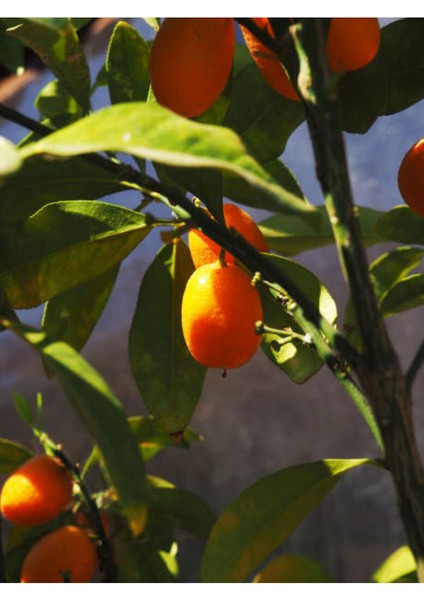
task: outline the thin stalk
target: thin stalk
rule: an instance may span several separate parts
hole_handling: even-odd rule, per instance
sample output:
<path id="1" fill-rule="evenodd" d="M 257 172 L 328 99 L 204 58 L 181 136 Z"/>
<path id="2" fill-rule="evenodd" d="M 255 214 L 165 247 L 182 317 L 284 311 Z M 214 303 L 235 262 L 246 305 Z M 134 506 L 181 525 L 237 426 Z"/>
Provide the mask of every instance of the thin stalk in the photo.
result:
<path id="1" fill-rule="evenodd" d="M 406 376 L 406 382 L 407 388 L 409 393 L 411 393 L 413 384 L 416 376 L 418 373 L 421 367 L 424 362 L 424 340 L 423 340 L 414 357 L 407 371 Z"/>
<path id="2" fill-rule="evenodd" d="M 324 25 L 322 19 L 300 19 L 297 25 L 291 30 L 300 61 L 299 87 L 302 94 L 308 128 L 312 139 L 318 178 L 320 182 L 337 246 L 342 267 L 349 284 L 354 308 L 363 345 L 363 350 L 356 368 L 360 382 L 371 404 L 383 436 L 386 463 L 392 474 L 397 493 L 401 514 L 408 539 L 417 561 L 419 578 L 424 581 L 424 477 L 412 424 L 411 405 L 405 378 L 401 371 L 398 358 L 390 340 L 373 291 L 356 208 L 353 201 L 335 88 L 328 70 L 325 47 Z"/>

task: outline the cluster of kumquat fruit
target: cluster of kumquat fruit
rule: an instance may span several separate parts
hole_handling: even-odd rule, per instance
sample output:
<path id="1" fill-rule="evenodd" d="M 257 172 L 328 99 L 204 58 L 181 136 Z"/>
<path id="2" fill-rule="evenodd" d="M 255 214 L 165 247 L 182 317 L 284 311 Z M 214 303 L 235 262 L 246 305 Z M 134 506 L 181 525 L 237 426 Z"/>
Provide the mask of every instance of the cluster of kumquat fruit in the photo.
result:
<path id="1" fill-rule="evenodd" d="M 236 264 L 234 256 L 227 252 L 222 251 L 220 246 L 200 231 L 193 229 L 189 232 L 189 247 L 196 269 L 188 281 L 184 292 L 182 304 L 182 325 L 183 333 L 188 349 L 196 361 L 205 366 L 219 368 L 225 370 L 238 367 L 246 363 L 254 355 L 261 341 L 261 336 L 256 334 L 255 324 L 263 318 L 261 301 L 257 289 L 252 285 L 250 277 L 244 269 Z M 233 228 L 259 251 L 268 251 L 268 245 L 260 230 L 253 219 L 240 207 L 228 203 L 223 206 L 225 223 L 228 228 Z"/>
<path id="2" fill-rule="evenodd" d="M 217 100 L 224 90 L 231 75 L 235 49 L 235 27 L 233 18 L 167 18 L 163 23 L 152 45 L 150 59 L 150 73 L 152 89 L 158 102 L 164 106 L 185 117 L 195 117 L 209 109 Z M 330 23 L 326 45 L 327 56 L 330 68 L 334 73 L 342 73 L 363 68 L 375 58 L 380 45 L 380 30 L 377 18 L 333 18 Z M 248 49 L 267 82 L 280 94 L 292 100 L 299 100 L 298 95 L 277 56 L 254 36 L 246 27 L 240 27 Z M 268 18 L 253 18 L 254 23 L 274 38 L 274 34 Z"/>
<path id="3" fill-rule="evenodd" d="M 25 462 L 10 475 L 2 487 L 0 498 L 0 507 L 2 515 L 14 525 L 29 527 L 46 524 L 59 516 L 72 503 L 73 481 L 71 473 L 58 458 L 45 455 L 37 455 Z M 86 527 L 69 524 L 53 530 L 37 540 L 28 553 L 22 565 L 20 583 L 89 583 L 92 579 L 98 566 L 97 551 Z"/>

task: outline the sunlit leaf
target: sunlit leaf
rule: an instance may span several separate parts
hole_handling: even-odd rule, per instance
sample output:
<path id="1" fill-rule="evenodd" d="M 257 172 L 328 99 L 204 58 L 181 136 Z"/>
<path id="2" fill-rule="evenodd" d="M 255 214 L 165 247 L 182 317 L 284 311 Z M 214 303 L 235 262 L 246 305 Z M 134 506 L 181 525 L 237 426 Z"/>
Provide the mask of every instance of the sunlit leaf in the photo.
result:
<path id="1" fill-rule="evenodd" d="M 329 459 L 290 467 L 259 480 L 241 494 L 223 511 L 212 531 L 203 556 L 202 567 L 202 579 L 203 583 L 234 582 L 244 582 L 249 575 L 262 564 L 264 560 L 286 540 L 311 510 L 317 506 L 343 476 L 352 469 L 362 465 L 375 463 L 369 459 L 333 460 Z"/>
<path id="2" fill-rule="evenodd" d="M 18 152 L 14 145 L 10 141 L 5 138 L 0 136 L 0 188 L 4 182 L 2 180 L 4 176 L 10 175 L 19 169 L 21 165 L 21 160 Z"/>
<path id="3" fill-rule="evenodd" d="M 372 580 L 377 583 L 411 582 L 417 582 L 416 566 L 416 562 L 411 550 L 408 546 L 401 546 L 384 561 L 373 575 Z"/>
<path id="4" fill-rule="evenodd" d="M 90 364 L 71 347 L 65 343 L 51 340 L 44 333 L 25 326 L 10 325 L 12 330 L 39 353 L 47 364 L 50 371 L 56 375 L 62 384 L 71 405 L 80 419 L 82 424 L 99 448 L 109 477 L 117 493 L 131 527 L 136 535 L 140 534 L 146 524 L 146 506 L 149 500 L 149 493 L 142 460 L 136 440 L 131 431 L 123 407 L 106 383 Z"/>
<path id="5" fill-rule="evenodd" d="M 91 115 L 22 149 L 21 153 L 24 158 L 39 154 L 50 154 L 56 156 L 70 156 L 101 151 L 125 152 L 135 156 L 174 166 L 217 169 L 232 173 L 246 180 L 252 187 L 252 192 L 261 195 L 276 206 L 296 213 L 314 213 L 313 208 L 276 184 L 274 180 L 246 151 L 239 137 L 228 128 L 201 124 L 185 119 L 158 105 L 133 102 L 114 105 Z"/>
<path id="6" fill-rule="evenodd" d="M 388 316 L 396 313 L 413 309 L 424 304 L 424 274 L 414 274 L 402 279 L 387 292 L 381 304 L 382 310 L 385 316 Z"/>
<path id="7" fill-rule="evenodd" d="M 144 216 L 128 209 L 100 202 L 67 201 L 48 204 L 28 219 L 0 228 L 0 241 L 2 249 L 0 261 L 0 282 L 12 305 L 17 308 L 27 308 L 35 306 L 81 283 L 99 275 L 118 265 L 151 230 Z"/>

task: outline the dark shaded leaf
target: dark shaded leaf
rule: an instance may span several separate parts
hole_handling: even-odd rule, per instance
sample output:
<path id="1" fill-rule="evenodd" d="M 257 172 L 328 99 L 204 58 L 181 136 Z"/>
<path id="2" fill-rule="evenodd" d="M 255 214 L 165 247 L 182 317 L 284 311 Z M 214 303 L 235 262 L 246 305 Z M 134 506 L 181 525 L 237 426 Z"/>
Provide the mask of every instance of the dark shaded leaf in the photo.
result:
<path id="1" fill-rule="evenodd" d="M 46 204 L 60 200 L 89 199 L 95 199 L 124 190 L 130 189 L 127 183 L 116 181 L 116 176 L 111 174 L 107 169 L 82 157 L 71 158 L 65 161 L 61 160 L 47 160 L 42 156 L 36 156 L 23 161 L 20 170 L 4 179 L 0 184 L 0 219 L 2 223 L 20 220 L 29 216 Z"/>
<path id="2" fill-rule="evenodd" d="M 13 74 L 21 74 L 24 70 L 24 45 L 18 40 L 9 36 L 6 32 L 6 28 L 10 25 L 7 23 L 8 19 L 0 19 L 0 64 Z"/>
<path id="3" fill-rule="evenodd" d="M 329 574 L 319 563 L 307 557 L 294 555 L 284 555 L 276 558 L 266 565 L 255 577 L 253 583 L 333 583 L 334 579 Z"/>
<path id="4" fill-rule="evenodd" d="M 42 329 L 51 337 L 66 342 L 77 350 L 81 350 L 90 336 L 107 303 L 115 283 L 119 268 L 115 268 L 87 281 L 82 283 L 54 297 L 46 303 L 43 318 Z"/>
<path id="5" fill-rule="evenodd" d="M 418 307 L 424 304 L 424 274 L 414 274 L 401 280 L 388 291 L 381 303 L 381 308 L 385 316 L 391 315 Z"/>
<path id="6" fill-rule="evenodd" d="M 176 433 L 184 430 L 188 424 L 201 393 L 206 370 L 193 359 L 187 348 L 183 337 L 181 325 L 181 302 L 186 283 L 194 269 L 188 247 L 179 239 L 174 243 L 164 246 L 159 252 L 145 274 L 140 289 L 136 309 L 131 326 L 129 342 L 129 350 L 131 366 L 144 403 L 148 409 L 167 433 Z"/>
<path id="7" fill-rule="evenodd" d="M 259 223 L 260 229 L 265 236 L 271 249 L 287 256 L 295 255 L 308 250 L 329 245 L 334 243 L 334 239 L 331 226 L 328 218 L 326 208 L 323 204 L 315 208 L 320 217 L 314 221 L 310 220 L 308 222 L 293 215 L 277 215 L 264 220 Z M 376 223 L 383 213 L 366 207 L 358 207 L 360 222 L 364 244 L 368 246 L 383 242 L 384 238 L 376 232 Z"/>
<path id="8" fill-rule="evenodd" d="M 145 461 L 149 460 L 161 450 L 167 447 L 188 448 L 193 441 L 201 441 L 202 438 L 190 428 L 186 428 L 183 433 L 176 437 L 166 433 L 160 425 L 158 421 L 151 416 L 146 417 L 129 417 L 129 424 L 142 450 L 143 457 Z"/>
<path id="9" fill-rule="evenodd" d="M 0 474 L 9 474 L 17 468 L 23 463 L 34 455 L 30 450 L 19 444 L 8 439 L 0 438 Z"/>
<path id="10" fill-rule="evenodd" d="M 375 230 L 377 234 L 386 239 L 392 241 L 409 244 L 419 244 L 424 245 L 424 219 L 415 214 L 407 205 L 402 205 L 393 208 L 387 212 L 382 214 L 375 224 Z"/>

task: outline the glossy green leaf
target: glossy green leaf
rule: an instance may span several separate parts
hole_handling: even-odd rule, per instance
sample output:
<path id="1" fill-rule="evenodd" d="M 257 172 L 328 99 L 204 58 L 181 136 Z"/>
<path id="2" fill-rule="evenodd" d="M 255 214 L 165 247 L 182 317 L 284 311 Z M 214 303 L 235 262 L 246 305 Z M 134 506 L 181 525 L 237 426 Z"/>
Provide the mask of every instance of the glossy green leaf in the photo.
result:
<path id="1" fill-rule="evenodd" d="M 260 196 L 259 197 L 247 182 L 229 173 L 223 174 L 223 184 L 224 196 L 233 200 L 239 203 L 261 209 L 276 210 L 286 212 L 282 207 L 276 207 L 274 202 L 269 202 Z M 279 160 L 274 160 L 262 167 L 274 178 L 277 183 L 300 200 L 306 204 L 306 199 L 296 179 L 290 170 Z M 316 219 L 319 221 L 318 214 Z M 292 216 L 286 214 L 287 217 Z M 301 222 L 304 219 L 300 218 Z"/>
<path id="2" fill-rule="evenodd" d="M 15 392 L 13 399 L 15 408 L 17 412 L 19 417 L 22 421 L 26 423 L 32 428 L 35 424 L 35 418 L 33 410 L 27 398 L 21 394 Z"/>
<path id="3" fill-rule="evenodd" d="M 381 215 L 375 224 L 375 230 L 377 234 L 388 240 L 408 244 L 417 244 L 424 245 L 424 219 L 415 214 L 407 205 L 402 205 L 396 207 Z"/>
<path id="4" fill-rule="evenodd" d="M 186 449 L 189 448 L 191 443 L 202 439 L 197 433 L 190 428 L 186 428 L 183 433 L 176 436 L 171 435 L 165 432 L 157 420 L 151 416 L 143 417 L 129 417 L 129 424 L 137 440 L 141 447 L 143 457 L 145 461 L 149 460 L 161 450 L 168 447 L 174 447 Z"/>
<path id="5" fill-rule="evenodd" d="M 387 93 L 387 100 L 382 114 L 389 115 L 403 110 L 424 98 L 424 22 L 422 18 L 409 18 L 397 20 L 382 29 L 381 45 L 379 53 L 379 60 L 386 75 L 388 88 Z"/>
<path id="6" fill-rule="evenodd" d="M 401 280 L 388 291 L 381 303 L 381 308 L 385 316 L 391 315 L 418 307 L 424 304 L 424 274 L 414 274 Z"/>
<path id="7" fill-rule="evenodd" d="M 372 581 L 376 583 L 414 582 L 417 583 L 416 562 L 412 552 L 408 546 L 401 546 L 386 559 L 372 576 Z"/>
<path id="8" fill-rule="evenodd" d="M 7 19 L 0 19 L 0 64 L 13 74 L 22 74 L 25 68 L 24 65 L 24 46 L 20 41 L 10 36 L 6 33 L 6 29 L 8 26 Z"/>
<path id="9" fill-rule="evenodd" d="M 193 493 L 173 487 L 157 487 L 152 489 L 152 505 L 158 509 L 170 518 L 173 525 L 178 528 L 200 537 L 207 538 L 216 520 L 216 516 L 206 503 L 200 497 Z"/>
<path id="10" fill-rule="evenodd" d="M 65 342 L 77 350 L 81 349 L 89 338 L 107 303 L 115 283 L 118 272 L 116 267 L 96 277 L 80 284 L 54 297 L 46 303 L 42 325 L 43 330 L 51 337 Z"/>
<path id="11" fill-rule="evenodd" d="M 71 158 L 65 161 L 61 160 L 48 160 L 42 156 L 36 156 L 23 161 L 21 168 L 16 172 L 4 179 L 0 188 L 0 221 L 4 223 L 23 219 L 34 213 L 46 204 L 60 200 L 89 199 L 95 199 L 124 190 L 131 189 L 128 184 L 116 180 L 116 176 L 103 167 L 82 157 Z"/>
<path id="12" fill-rule="evenodd" d="M 111 37 L 108 49 L 106 63 L 106 72 L 111 104 L 123 102 L 142 101 L 146 100 L 150 84 L 149 72 L 148 67 L 150 54 L 148 45 L 136 30 L 126 22 L 120 21 L 116 25 Z"/>
<path id="13" fill-rule="evenodd" d="M 22 149 L 22 156 L 26 158 L 33 155 L 46 153 L 56 156 L 70 156 L 100 151 L 126 152 L 135 156 L 174 166 L 217 169 L 232 173 L 246 180 L 252 187 L 252 192 L 262 196 L 278 208 L 297 213 L 313 213 L 315 210 L 276 184 L 274 180 L 245 149 L 239 137 L 228 128 L 201 124 L 185 119 L 158 105 L 134 102 L 114 105 L 91 115 Z"/>
<path id="14" fill-rule="evenodd" d="M 318 371 L 324 363 L 310 343 L 292 337 L 292 333 L 302 335 L 306 334 L 298 325 L 289 312 L 285 311 L 281 304 L 274 301 L 266 291 L 261 293 L 265 325 L 278 330 L 284 330 L 284 333 L 265 333 L 261 344 L 261 348 L 269 359 L 280 368 L 296 383 L 303 383 Z M 315 275 L 304 267 L 288 259 L 268 254 L 268 259 L 290 278 L 318 309 L 325 318 L 331 323 L 335 321 L 337 314 L 336 304 L 326 289 Z"/>
<path id="15" fill-rule="evenodd" d="M 131 326 L 129 342 L 129 351 L 131 366 L 144 403 L 150 412 L 158 421 L 161 427 L 168 433 L 176 433 L 182 431 L 187 427 L 201 393 L 206 369 L 198 364 L 191 356 L 184 341 L 181 325 L 181 302 L 186 283 L 194 269 L 189 251 L 184 242 L 180 240 L 161 248 L 153 262 L 145 273 L 140 289 L 135 312 Z"/>
<path id="16" fill-rule="evenodd" d="M 87 60 L 80 44 L 77 33 L 69 18 L 55 18 L 53 19 L 24 19 L 21 24 L 9 30 L 9 33 L 19 39 L 36 53 L 86 112 L 90 109 L 90 75 Z"/>
<path id="17" fill-rule="evenodd" d="M 413 269 L 419 265 L 424 255 L 424 249 L 409 247 L 399 247 L 394 250 L 386 253 L 381 256 L 372 263 L 370 267 L 370 273 L 375 292 L 379 303 L 383 301 L 388 292 L 403 278 Z"/>
<path id="18" fill-rule="evenodd" d="M 118 265 L 144 238 L 151 231 L 144 216 L 128 209 L 96 201 L 89 202 L 76 200 L 49 204 L 26 220 L 0 228 L 0 241 L 2 249 L 0 261 L 0 283 L 14 308 L 28 308 L 36 306 L 53 297 Z"/>
<path id="19" fill-rule="evenodd" d="M 320 219 L 306 221 L 293 215 L 278 215 L 265 219 L 259 223 L 260 229 L 265 236 L 271 249 L 287 256 L 292 256 L 308 250 L 329 245 L 334 243 L 334 239 L 331 226 L 328 217 L 325 205 L 316 206 Z M 375 225 L 382 213 L 366 207 L 358 207 L 360 222 L 364 243 L 367 247 L 385 240 L 375 232 Z"/>
<path id="20" fill-rule="evenodd" d="M 387 98 L 387 79 L 379 61 L 376 59 L 364 68 L 344 74 L 340 79 L 338 86 L 338 94 L 340 106 L 342 128 L 346 131 L 353 133 L 365 133 L 382 113 L 384 109 Z"/>
<path id="21" fill-rule="evenodd" d="M 261 348 L 269 359 L 280 368 L 296 383 L 303 383 L 318 371 L 323 365 L 322 359 L 318 355 L 307 336 L 304 341 L 297 338 L 295 334 L 306 335 L 289 312 L 285 311 L 281 303 L 275 302 L 267 292 L 261 292 L 265 326 L 284 331 L 284 333 L 265 333 L 261 344 Z M 269 254 L 268 259 L 284 272 L 310 300 L 327 320 L 332 323 L 337 319 L 337 306 L 327 290 L 313 273 L 304 267 L 286 258 Z"/>
<path id="22" fill-rule="evenodd" d="M 7 474 L 12 472 L 27 460 L 28 460 L 33 456 L 32 452 L 20 444 L 4 438 L 0 438 L 0 474 Z"/>
<path id="23" fill-rule="evenodd" d="M 333 583 L 334 579 L 329 574 L 319 563 L 307 557 L 295 555 L 283 555 L 276 558 L 266 565 L 254 578 L 253 583 Z"/>
<path id="24" fill-rule="evenodd" d="M 55 128 L 60 128 L 82 117 L 83 113 L 81 107 L 73 97 L 59 81 L 55 80 L 48 83 L 40 92 L 35 101 L 35 106 L 40 112 L 45 119 L 44 123 L 49 126 Z"/>
<path id="25" fill-rule="evenodd" d="M 38 352 L 47 364 L 50 371 L 58 377 L 67 395 L 71 405 L 79 417 L 82 424 L 99 448 L 109 477 L 116 491 L 134 533 L 138 535 L 144 528 L 146 516 L 146 506 L 149 500 L 149 493 L 144 471 L 144 466 L 136 440 L 131 431 L 123 407 L 106 383 L 90 364 L 70 346 L 62 342 L 52 340 L 43 332 L 37 331 L 29 327 L 12 325 L 11 329 Z"/>
<path id="26" fill-rule="evenodd" d="M 229 107 L 223 124 L 233 129 L 238 133 L 250 152 L 261 164 L 270 162 L 282 154 L 288 139 L 292 133 L 304 119 L 304 112 L 301 103 L 284 98 L 269 86 L 255 63 L 251 62 L 246 67 L 240 70 L 233 80 Z"/>
<path id="27" fill-rule="evenodd" d="M 20 169 L 21 163 L 21 159 L 19 154 L 17 150 L 13 144 L 7 139 L 0 136 L 0 189 L 3 184 L 3 178 L 15 172 Z"/>
<path id="28" fill-rule="evenodd" d="M 362 465 L 375 463 L 368 459 L 331 459 L 302 464 L 287 468 L 261 479 L 248 488 L 223 511 L 212 531 L 203 556 L 201 575 L 203 583 L 234 582 L 244 582 L 254 570 L 258 568 L 266 558 L 284 542 L 310 511 L 318 505 L 337 483 L 341 477 L 352 469 Z"/>

